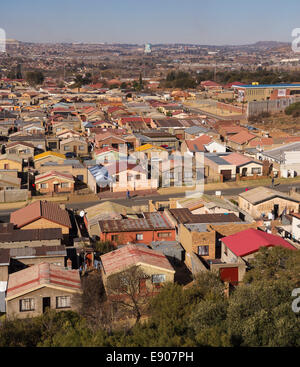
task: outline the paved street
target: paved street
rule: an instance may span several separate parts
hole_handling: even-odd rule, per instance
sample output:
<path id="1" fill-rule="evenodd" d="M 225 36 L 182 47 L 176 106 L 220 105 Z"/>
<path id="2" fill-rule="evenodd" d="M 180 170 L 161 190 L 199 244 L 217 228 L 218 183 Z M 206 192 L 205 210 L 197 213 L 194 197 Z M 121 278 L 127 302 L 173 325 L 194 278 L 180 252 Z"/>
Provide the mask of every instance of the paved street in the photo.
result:
<path id="1" fill-rule="evenodd" d="M 76 209 L 81 210 L 96 204 L 100 202 L 109 201 L 115 202 L 120 204 L 129 206 L 138 205 L 144 205 L 148 204 L 149 200 L 158 201 L 166 201 L 170 198 L 183 198 L 185 195 L 185 193 L 172 193 L 174 194 L 156 195 L 141 197 L 134 197 L 130 199 L 105 199 L 97 201 L 90 202 L 86 202 L 66 203 L 66 208 L 71 209 Z M 300 192 L 300 182 L 292 184 L 280 184 L 274 187 L 275 189 L 282 192 L 287 193 L 293 188 L 299 188 Z M 232 188 L 226 189 L 221 190 L 222 195 L 227 196 L 232 196 L 237 195 L 245 191 L 245 187 L 240 187 L 236 188 Z M 10 213 L 17 209 L 8 209 L 6 210 L 0 211 L 0 222 L 9 222 Z M 211 190 L 209 191 L 205 191 L 205 194 L 210 195 L 215 195 L 215 190 Z"/>

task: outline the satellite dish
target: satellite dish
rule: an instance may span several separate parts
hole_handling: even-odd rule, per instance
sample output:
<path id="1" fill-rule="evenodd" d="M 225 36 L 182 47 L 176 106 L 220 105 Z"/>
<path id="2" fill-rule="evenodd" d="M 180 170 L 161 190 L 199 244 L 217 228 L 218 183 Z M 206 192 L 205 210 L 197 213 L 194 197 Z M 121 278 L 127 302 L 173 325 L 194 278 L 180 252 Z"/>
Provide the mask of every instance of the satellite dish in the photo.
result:
<path id="1" fill-rule="evenodd" d="M 79 214 L 81 216 L 79 217 L 84 217 L 85 213 L 84 209 L 83 211 L 82 209 Z"/>

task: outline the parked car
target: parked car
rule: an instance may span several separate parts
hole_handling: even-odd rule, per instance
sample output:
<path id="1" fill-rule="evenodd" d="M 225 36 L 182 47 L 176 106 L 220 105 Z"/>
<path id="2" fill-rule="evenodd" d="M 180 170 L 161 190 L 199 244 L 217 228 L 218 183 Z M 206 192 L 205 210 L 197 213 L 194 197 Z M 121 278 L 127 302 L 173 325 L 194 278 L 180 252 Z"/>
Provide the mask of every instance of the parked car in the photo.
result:
<path id="1" fill-rule="evenodd" d="M 73 152 L 67 152 L 65 155 L 66 158 L 75 158 L 76 156 L 77 155 Z"/>

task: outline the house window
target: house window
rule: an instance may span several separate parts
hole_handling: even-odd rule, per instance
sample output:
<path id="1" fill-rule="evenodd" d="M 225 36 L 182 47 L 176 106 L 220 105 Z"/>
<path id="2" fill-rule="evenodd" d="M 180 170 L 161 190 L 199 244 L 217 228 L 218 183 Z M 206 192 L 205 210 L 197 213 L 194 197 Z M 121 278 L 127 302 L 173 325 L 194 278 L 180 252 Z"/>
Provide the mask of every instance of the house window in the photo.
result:
<path id="1" fill-rule="evenodd" d="M 252 174 L 261 174 L 261 168 L 252 168 L 251 171 Z"/>
<path id="2" fill-rule="evenodd" d="M 64 146 L 64 151 L 69 151 L 70 149 L 70 147 L 68 146 Z"/>
<path id="3" fill-rule="evenodd" d="M 132 175 L 127 175 L 127 180 L 130 181 L 132 180 Z"/>
<path id="4" fill-rule="evenodd" d="M 204 256 L 208 256 L 209 254 L 209 246 L 207 245 L 203 246 L 198 246 L 198 255 Z"/>
<path id="5" fill-rule="evenodd" d="M 224 246 L 224 255 L 226 255 L 227 257 L 228 253 L 227 248 L 228 247 Z"/>
<path id="6" fill-rule="evenodd" d="M 78 175 L 76 176 L 78 180 L 83 181 L 84 180 L 84 176 L 82 175 Z"/>
<path id="7" fill-rule="evenodd" d="M 143 240 L 143 234 L 136 234 L 136 240 Z"/>
<path id="8" fill-rule="evenodd" d="M 166 275 L 164 274 L 156 274 L 152 275 L 152 283 L 155 284 L 160 284 L 166 281 Z"/>
<path id="9" fill-rule="evenodd" d="M 70 296 L 59 296 L 57 297 L 56 298 L 56 308 L 68 308 L 72 307 L 70 305 Z"/>
<path id="10" fill-rule="evenodd" d="M 135 178 L 136 180 L 140 180 L 141 179 L 141 175 L 139 174 L 140 175 L 136 175 Z"/>
<path id="11" fill-rule="evenodd" d="M 26 298 L 28 299 L 23 299 L 19 301 L 20 308 L 20 312 L 30 311 L 34 311 L 35 309 L 35 299 L 33 298 Z"/>
<path id="12" fill-rule="evenodd" d="M 69 187 L 69 183 L 67 182 L 62 182 L 61 184 L 61 188 L 68 188 Z"/>
<path id="13" fill-rule="evenodd" d="M 118 241 L 119 237 L 119 235 L 111 235 L 111 241 L 116 242 Z"/>
<path id="14" fill-rule="evenodd" d="M 81 145 L 81 146 L 78 147 L 79 151 L 84 151 L 84 149 L 85 147 Z"/>
<path id="15" fill-rule="evenodd" d="M 43 189 L 48 188 L 48 184 L 46 183 L 42 183 L 41 185 L 40 183 L 40 188 Z"/>
<path id="16" fill-rule="evenodd" d="M 158 235 L 156 236 L 165 238 L 167 237 L 170 237 L 171 235 L 171 233 L 169 232 L 164 232 L 162 233 L 158 233 Z"/>

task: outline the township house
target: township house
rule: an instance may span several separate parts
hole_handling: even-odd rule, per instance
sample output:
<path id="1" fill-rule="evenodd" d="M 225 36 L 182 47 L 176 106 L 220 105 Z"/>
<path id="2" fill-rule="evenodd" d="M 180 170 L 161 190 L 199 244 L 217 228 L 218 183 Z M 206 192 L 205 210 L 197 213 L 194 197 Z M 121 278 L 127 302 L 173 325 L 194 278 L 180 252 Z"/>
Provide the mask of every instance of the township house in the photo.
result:
<path id="1" fill-rule="evenodd" d="M 6 297 L 6 313 L 7 317 L 11 317 L 24 318 L 38 316 L 45 312 L 47 308 L 53 309 L 58 311 L 65 310 L 75 310 L 76 307 L 73 301 L 73 295 L 81 292 L 81 285 L 79 271 L 75 270 L 66 269 L 60 266 L 44 262 L 9 275 Z"/>
<path id="2" fill-rule="evenodd" d="M 220 239 L 222 243 L 221 256 L 221 262 L 225 263 L 233 267 L 226 267 L 226 275 L 224 272 L 222 279 L 235 283 L 242 281 L 245 272 L 248 265 L 248 261 L 254 257 L 261 247 L 272 247 L 279 246 L 293 250 L 297 250 L 290 243 L 279 236 L 267 233 L 257 229 L 251 228 Z M 241 266 L 233 266 L 236 264 Z"/>
<path id="3" fill-rule="evenodd" d="M 132 244 L 130 244 L 103 255 L 100 257 L 102 266 L 101 269 L 103 282 L 106 289 L 107 281 L 109 277 L 120 272 L 128 269 L 134 266 L 138 266 L 147 276 L 146 278 L 140 280 L 139 288 L 139 292 L 151 292 L 155 293 L 165 282 L 174 282 L 174 277 L 175 271 L 165 255 L 160 252 L 140 246 Z M 108 297 L 113 297 L 109 293 L 109 288 L 108 291 Z"/>
<path id="4" fill-rule="evenodd" d="M 24 229 L 22 230 L 14 228 L 15 227 L 13 223 L 0 223 L 0 248 L 16 248 L 44 246 L 61 246 L 61 242 L 63 238 L 61 228 L 51 228 L 29 229 Z"/>
<path id="5" fill-rule="evenodd" d="M 67 254 L 65 246 L 40 246 L 35 247 L 20 247 L 16 248 L 12 247 L 6 248 L 0 248 L 0 282 L 7 282 L 10 274 L 17 272 L 31 266 L 38 264 L 42 262 L 52 263 L 58 266 L 64 267 L 65 261 Z M 1 299 L 1 293 L 0 296 Z"/>
<path id="6" fill-rule="evenodd" d="M 99 220 L 100 234 L 100 241 L 111 241 L 115 246 L 128 244 L 129 243 L 134 243 L 138 244 L 140 243 L 148 245 L 153 241 L 159 241 L 163 240 L 168 241 L 175 241 L 175 226 L 171 223 L 163 212 L 152 212 L 154 213 L 144 212 L 141 218 L 135 219 L 109 220 Z"/>
<path id="7" fill-rule="evenodd" d="M 16 155 L 23 159 L 25 159 L 32 158 L 34 155 L 34 148 L 33 144 L 28 143 L 24 142 L 14 142 L 6 145 L 6 153 L 9 155 Z"/>
<path id="8" fill-rule="evenodd" d="M 119 161 L 106 166 L 96 165 L 88 168 L 88 187 L 95 193 L 110 190 L 114 192 L 125 192 L 128 190 L 138 190 L 157 189 L 157 180 L 153 179 L 148 179 L 148 172 L 141 165 L 129 164 L 125 161 L 124 164 Z"/>
<path id="9" fill-rule="evenodd" d="M 34 145 L 35 149 L 37 149 L 41 151 L 45 151 L 46 149 L 46 140 L 45 135 L 36 134 L 32 135 L 23 135 L 10 136 L 9 138 L 9 142 L 25 142 Z"/>
<path id="10" fill-rule="evenodd" d="M 63 163 L 66 160 L 65 155 L 55 152 L 51 151 L 47 151 L 40 154 L 34 156 L 34 162 L 35 168 L 39 170 L 42 164 L 43 165 L 48 162 L 55 162 L 59 164 Z"/>
<path id="11" fill-rule="evenodd" d="M 23 159 L 19 157 L 16 155 L 15 155 L 4 154 L 0 155 L 0 170 L 15 170 L 19 172 L 22 172 L 23 168 Z"/>
<path id="12" fill-rule="evenodd" d="M 52 170 L 63 173 L 70 174 L 74 177 L 75 181 L 75 184 L 78 184 L 78 187 L 80 183 L 88 184 L 87 183 L 87 169 L 79 160 L 75 159 L 66 159 L 63 161 L 59 160 L 59 162 L 53 162 L 51 161 L 43 163 L 39 168 L 39 172 L 40 174 L 45 173 Z"/>
<path id="13" fill-rule="evenodd" d="M 57 204 L 52 202 L 42 201 L 37 201 L 30 204 L 23 208 L 17 210 L 11 213 L 10 218 L 10 222 L 14 224 L 16 228 L 21 229 L 31 229 L 54 228 L 61 228 L 64 238 L 68 238 L 69 233 L 71 228 L 72 228 L 70 218 L 68 212 Z"/>
<path id="14" fill-rule="evenodd" d="M 254 218 L 269 217 L 269 219 L 276 219 L 284 213 L 299 213 L 299 200 L 293 198 L 279 191 L 266 187 L 260 186 L 239 194 L 238 200 L 240 208 L 250 214 Z"/>
<path id="15" fill-rule="evenodd" d="M 59 193 L 74 193 L 74 185 L 75 181 L 72 175 L 65 173 L 52 170 L 35 176 L 35 182 L 36 188 L 39 192 L 44 194 Z"/>
<path id="16" fill-rule="evenodd" d="M 106 201 L 101 203 L 94 205 L 85 209 L 84 222 L 89 233 L 91 237 L 94 236 L 98 236 L 99 238 L 100 233 L 99 220 L 116 220 L 114 219 L 120 220 L 132 215 L 136 216 L 135 211 L 132 207 L 128 207 L 120 204 L 108 201 Z"/>
<path id="17" fill-rule="evenodd" d="M 95 144 L 96 148 L 100 148 L 99 149 L 107 147 L 113 148 L 119 150 L 119 148 L 123 148 L 125 147 L 127 143 L 125 139 L 122 138 L 110 133 L 105 133 L 107 134 L 97 134 L 95 137 Z"/>
<path id="18" fill-rule="evenodd" d="M 208 179 L 218 181 L 226 181 L 235 180 L 237 176 L 242 177 L 254 176 L 256 175 L 261 176 L 263 173 L 263 163 L 250 158 L 238 153 L 225 152 L 227 153 L 205 153 L 204 157 L 205 173 L 205 177 Z"/>
<path id="19" fill-rule="evenodd" d="M 82 155 L 87 155 L 88 153 L 88 145 L 87 141 L 83 138 L 78 138 L 72 137 L 62 140 L 60 143 L 60 152 L 61 154 L 65 154 L 68 152 L 72 152 L 79 156 Z"/>
<path id="20" fill-rule="evenodd" d="M 7 171 L 0 171 L 0 190 L 7 190 L 20 189 L 21 185 L 21 178 L 18 178 L 17 175 L 17 171 L 15 176 L 12 173 L 8 174 Z"/>
<path id="21" fill-rule="evenodd" d="M 242 223 L 241 219 L 232 213 L 224 214 L 225 213 L 211 214 L 192 214 L 190 210 L 186 208 L 178 208 L 174 209 L 168 209 L 166 212 L 174 225 L 176 229 L 177 238 L 184 248 L 187 253 L 193 252 L 204 257 L 204 259 L 214 259 L 216 256 L 216 233 L 211 226 L 218 224 L 225 224 Z"/>
<path id="22" fill-rule="evenodd" d="M 227 137 L 226 144 L 231 148 L 238 151 L 243 151 L 247 146 L 248 148 L 249 143 L 255 140 L 258 140 L 258 136 L 252 134 L 247 131 L 240 131 L 240 132 L 231 136 Z"/>

